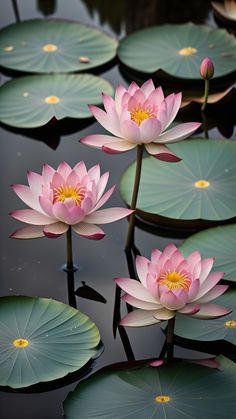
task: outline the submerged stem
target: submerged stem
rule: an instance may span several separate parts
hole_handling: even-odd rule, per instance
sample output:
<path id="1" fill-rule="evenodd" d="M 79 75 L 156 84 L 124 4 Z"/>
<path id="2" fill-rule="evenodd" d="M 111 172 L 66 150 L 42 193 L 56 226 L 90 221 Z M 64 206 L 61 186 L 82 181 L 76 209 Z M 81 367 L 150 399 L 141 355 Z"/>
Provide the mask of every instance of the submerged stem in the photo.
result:
<path id="1" fill-rule="evenodd" d="M 174 335 L 175 319 L 175 315 L 174 317 L 168 320 L 167 331 L 166 341 L 167 349 L 167 362 L 171 362 L 173 359 L 174 341 Z"/>
<path id="2" fill-rule="evenodd" d="M 138 194 L 141 175 L 142 162 L 143 150 L 144 146 L 141 144 L 137 146 L 137 154 L 136 167 L 135 178 L 132 197 L 131 204 L 131 209 L 134 210 L 136 209 L 136 206 Z M 136 213 L 132 213 L 130 216 L 129 220 L 129 224 L 126 243 L 125 249 L 129 249 L 130 248 L 133 241 L 134 232 L 135 214 Z"/>
<path id="3" fill-rule="evenodd" d="M 74 271 L 75 269 L 75 267 L 73 263 L 73 259 L 72 242 L 72 230 L 70 225 L 67 231 L 67 255 L 66 270 L 69 271 Z"/>

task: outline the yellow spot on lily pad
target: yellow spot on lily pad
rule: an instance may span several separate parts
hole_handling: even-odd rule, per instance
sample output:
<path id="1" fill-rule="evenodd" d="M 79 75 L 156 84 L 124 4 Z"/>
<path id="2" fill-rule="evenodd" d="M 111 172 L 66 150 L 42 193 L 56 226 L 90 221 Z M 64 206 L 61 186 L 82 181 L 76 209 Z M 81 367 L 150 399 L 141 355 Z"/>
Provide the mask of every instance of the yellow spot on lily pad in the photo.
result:
<path id="1" fill-rule="evenodd" d="M 183 48 L 177 52 L 181 55 L 187 56 L 188 55 L 192 55 L 196 53 L 197 53 L 197 49 L 193 47 L 189 47 L 191 46 Z"/>
<path id="2" fill-rule="evenodd" d="M 170 401 L 171 400 L 169 396 L 160 395 L 155 398 L 155 399 L 157 403 L 166 403 Z"/>
<path id="3" fill-rule="evenodd" d="M 14 46 L 7 46 L 3 48 L 4 51 L 9 52 L 13 51 L 14 50 Z"/>
<path id="4" fill-rule="evenodd" d="M 49 104 L 58 104 L 56 103 L 60 102 L 60 98 L 56 96 L 49 96 L 47 97 L 46 97 L 44 101 Z"/>
<path id="5" fill-rule="evenodd" d="M 53 52 L 57 50 L 58 48 L 58 46 L 54 44 L 47 44 L 45 45 L 44 45 L 42 49 L 44 50 L 42 51 L 49 52 Z"/>
<path id="6" fill-rule="evenodd" d="M 196 188 L 206 188 L 210 186 L 210 182 L 206 180 L 202 179 L 199 180 L 194 183 L 194 184 Z"/>
<path id="7" fill-rule="evenodd" d="M 15 339 L 13 342 L 13 345 L 16 347 L 22 348 L 25 347 L 29 345 L 29 341 L 26 339 L 22 338 L 18 338 L 19 339 Z"/>
<path id="8" fill-rule="evenodd" d="M 89 57 L 85 56 L 80 56 L 79 59 L 80 62 L 83 63 L 89 63 L 90 61 Z"/>
<path id="9" fill-rule="evenodd" d="M 236 327 L 236 321 L 232 320 L 228 320 L 230 321 L 227 321 L 224 323 L 226 327 Z"/>
<path id="10" fill-rule="evenodd" d="M 29 93 L 28 92 L 24 92 L 23 95 L 23 97 L 28 97 L 29 95 Z"/>

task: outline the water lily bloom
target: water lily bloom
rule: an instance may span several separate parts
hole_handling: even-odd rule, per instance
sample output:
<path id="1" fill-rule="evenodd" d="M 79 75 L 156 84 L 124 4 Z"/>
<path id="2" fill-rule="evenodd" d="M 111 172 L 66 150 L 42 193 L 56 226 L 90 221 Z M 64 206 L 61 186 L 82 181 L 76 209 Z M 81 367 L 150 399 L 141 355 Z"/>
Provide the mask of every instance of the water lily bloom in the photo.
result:
<path id="1" fill-rule="evenodd" d="M 214 66 L 212 61 L 210 58 L 206 57 L 206 59 L 205 57 L 201 63 L 200 68 L 200 73 L 201 77 L 205 80 L 208 80 L 212 78 L 214 74 Z"/>
<path id="2" fill-rule="evenodd" d="M 190 254 L 186 259 L 174 244 L 169 244 L 162 253 L 159 249 L 153 249 L 150 260 L 142 256 L 138 256 L 136 260 L 136 269 L 141 282 L 132 279 L 124 278 L 120 278 L 116 279 L 116 283 L 126 294 L 121 298 L 125 301 L 138 309 L 128 314 L 122 319 L 120 324 L 126 326 L 144 326 L 154 324 L 164 320 L 168 320 L 174 317 L 178 313 L 204 319 L 209 319 L 219 317 L 229 313 L 229 310 L 219 305 L 210 302 L 225 292 L 228 287 L 227 285 L 216 285 L 223 276 L 223 272 L 211 272 L 214 260 L 214 258 L 201 259 L 201 254 L 197 251 Z"/>
<path id="3" fill-rule="evenodd" d="M 25 239 L 36 238 L 46 236 L 51 238 L 55 238 L 68 231 L 70 225 L 77 234 L 85 237 L 98 240 L 104 237 L 105 233 L 95 224 L 104 224 L 113 222 L 129 215 L 134 211 L 124 208 L 116 208 L 100 209 L 106 202 L 113 192 L 114 186 L 104 193 L 109 176 L 108 171 L 100 176 L 100 167 L 98 164 L 87 171 L 84 161 L 81 161 L 72 168 L 65 162 L 61 162 L 56 170 L 46 164 L 43 166 L 42 175 L 32 172 L 28 172 L 28 180 L 29 186 L 17 184 L 11 186 L 21 200 L 31 208 L 29 209 L 22 209 L 12 212 L 10 215 L 16 219 L 29 225 L 13 233 L 10 237 L 21 239 Z"/>
<path id="4" fill-rule="evenodd" d="M 112 154 L 122 153 L 134 148 L 138 145 L 144 144 L 148 153 L 160 160 L 174 162 L 181 160 L 165 144 L 173 143 L 184 139 L 189 136 L 198 129 L 201 124 L 197 122 L 192 122 L 180 124 L 168 130 L 167 129 L 174 119 L 180 107 L 182 97 L 181 93 L 171 94 L 165 98 L 161 87 L 155 88 L 152 80 L 148 80 L 140 87 L 133 81 L 127 90 L 121 84 L 117 87 L 114 101 L 108 94 L 103 94 L 103 102 L 105 111 L 95 106 L 90 106 L 90 110 L 99 123 L 113 135 L 90 135 L 80 140 L 80 142 L 89 146 L 101 149 L 106 152 Z"/>

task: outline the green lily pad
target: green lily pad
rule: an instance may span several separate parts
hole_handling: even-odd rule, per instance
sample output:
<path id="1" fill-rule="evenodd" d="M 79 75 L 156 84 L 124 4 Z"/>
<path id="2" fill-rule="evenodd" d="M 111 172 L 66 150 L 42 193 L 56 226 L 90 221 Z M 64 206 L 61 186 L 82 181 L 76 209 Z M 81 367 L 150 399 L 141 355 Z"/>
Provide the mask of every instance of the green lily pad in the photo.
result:
<path id="1" fill-rule="evenodd" d="M 67 419 L 84 419 L 101 418 L 112 419 L 116 418 L 139 419 L 178 419 L 182 418 L 221 419 L 234 419 L 236 414 L 236 400 L 235 396 L 236 376 L 236 365 L 225 357 L 218 357 L 222 370 L 208 368 L 203 366 L 185 363 L 176 363 L 164 365 L 158 368 L 144 367 L 119 371 L 100 372 L 81 382 L 67 398 L 64 403 L 64 409 Z"/>
<path id="2" fill-rule="evenodd" d="M 13 127 L 32 128 L 43 126 L 54 117 L 58 120 L 68 117 L 73 118 L 87 118 L 92 116 L 87 104 L 97 104 L 101 103 L 101 92 L 105 92 L 112 95 L 113 91 L 111 84 L 99 77 L 87 74 L 81 75 L 38 75 L 22 77 L 17 79 L 6 82 L 0 89 L 0 121 Z"/>
<path id="3" fill-rule="evenodd" d="M 187 220 L 208 220 L 217 221 L 230 219 L 236 216 L 236 196 L 235 192 L 236 176 L 236 144 L 222 140 L 212 141 L 198 139 L 200 140 L 189 140 L 174 144 L 169 147 L 183 160 L 177 163 L 170 163 L 162 162 L 151 157 L 143 159 L 142 172 L 137 204 L 137 212 L 141 217 L 153 222 L 160 222 L 160 216 L 166 217 L 165 222 L 169 224 Z M 122 176 L 120 184 L 120 192 L 125 202 L 130 205 L 134 181 L 136 163 L 132 163 Z M 194 226 L 194 221 L 189 224 Z"/>
<path id="4" fill-rule="evenodd" d="M 165 25 L 148 28 L 136 32 L 129 35 L 121 41 L 118 51 L 118 55 L 122 63 L 135 70 L 146 73 L 152 73 L 161 70 L 172 76 L 188 79 L 200 79 L 199 68 L 202 60 L 207 56 L 211 58 L 214 63 L 215 69 L 215 77 L 223 76 L 235 71 L 236 65 L 236 41 L 233 35 L 229 35 L 224 29 L 213 29 L 209 27 L 201 25 L 196 25 L 192 23 L 187 23 L 180 25 Z"/>
<path id="5" fill-rule="evenodd" d="M 36 383 L 50 381 L 62 377 L 83 367 L 96 353 L 96 347 L 100 340 L 99 332 L 95 324 L 85 315 L 79 311 L 63 303 L 50 299 L 19 296 L 1 297 L 0 303 L 0 385 L 15 388 L 26 387 Z"/>
<path id="6" fill-rule="evenodd" d="M 214 301 L 216 303 L 228 308 L 232 310 L 232 313 L 220 318 L 209 320 L 203 320 L 195 319 L 191 317 L 180 315 L 176 315 L 175 334 L 184 338 L 205 341 L 225 340 L 235 345 L 236 345 L 236 290 L 230 290 Z"/>
<path id="7" fill-rule="evenodd" d="M 197 249 L 199 250 L 204 258 L 215 256 L 214 270 L 219 271 L 224 271 L 225 273 L 224 278 L 230 281 L 236 282 L 236 224 L 232 224 L 225 226 L 220 226 L 203 231 L 195 234 L 186 239 L 181 246 L 181 252 L 186 256 Z"/>
<path id="8" fill-rule="evenodd" d="M 30 20 L 10 25 L 2 29 L 0 33 L 0 65 L 11 69 L 35 73 L 48 73 L 69 72 L 85 70 L 96 67 L 109 61 L 116 55 L 117 41 L 104 33 L 94 28 L 77 23 L 52 20 Z"/>

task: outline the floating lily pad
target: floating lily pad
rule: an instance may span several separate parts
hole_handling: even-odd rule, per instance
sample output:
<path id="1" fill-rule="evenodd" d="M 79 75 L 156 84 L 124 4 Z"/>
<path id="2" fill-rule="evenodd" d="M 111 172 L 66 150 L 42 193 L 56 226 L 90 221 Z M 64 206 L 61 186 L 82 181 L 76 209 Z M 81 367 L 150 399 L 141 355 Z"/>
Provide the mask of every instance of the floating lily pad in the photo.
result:
<path id="1" fill-rule="evenodd" d="M 236 196 L 235 192 L 236 176 L 236 144 L 222 140 L 212 141 L 199 139 L 185 141 L 169 146 L 183 160 L 178 163 L 170 163 L 162 162 L 152 157 L 143 159 L 142 172 L 137 204 L 137 213 L 143 218 L 149 221 L 177 225 L 182 221 L 188 226 L 187 220 L 191 220 L 190 227 L 194 227 L 194 219 L 198 228 L 198 220 L 205 222 L 226 220 L 236 216 Z M 132 163 L 122 176 L 120 184 L 121 195 L 126 203 L 130 205 L 134 181 L 136 163 Z M 164 222 L 160 216 L 165 217 Z"/>
<path id="2" fill-rule="evenodd" d="M 215 256 L 214 270 L 219 271 L 225 272 L 224 278 L 230 281 L 236 282 L 236 224 L 231 224 L 233 225 L 220 226 L 203 231 L 193 235 L 188 238 L 181 246 L 181 250 L 185 256 L 198 249 L 204 258 Z"/>
<path id="3" fill-rule="evenodd" d="M 27 76 L 6 82 L 0 89 L 0 121 L 14 127 L 33 128 L 43 126 L 54 117 L 58 120 L 68 117 L 73 118 L 87 118 L 92 116 L 87 104 L 101 103 L 101 91 L 110 94 L 114 93 L 112 87 L 107 81 L 99 77 L 87 74 L 81 75 L 51 75 Z"/>
<path id="4" fill-rule="evenodd" d="M 178 419 L 182 418 L 221 419 L 234 419 L 236 414 L 236 400 L 235 396 L 236 376 L 236 365 L 225 357 L 218 357 L 222 370 L 208 368 L 203 366 L 184 363 L 176 363 L 164 365 L 158 368 L 144 367 L 119 371 L 102 372 L 95 374 L 87 380 L 82 381 L 68 397 L 64 403 L 64 409 L 67 419 L 84 419 L 101 418 L 112 419 L 116 418 L 143 419 Z"/>
<path id="5" fill-rule="evenodd" d="M 35 73 L 48 73 L 69 72 L 85 70 L 96 67 L 109 61 L 116 55 L 117 41 L 97 29 L 80 24 L 53 20 L 30 20 L 24 22 L 11 25 L 1 30 L 0 35 L 0 65 L 11 69 Z"/>
<path id="6" fill-rule="evenodd" d="M 124 64 L 133 69 L 146 73 L 152 73 L 161 70 L 172 76 L 188 79 L 200 79 L 199 67 L 202 60 L 207 56 L 211 58 L 214 63 L 215 69 L 215 73 L 214 77 L 220 77 L 235 71 L 236 65 L 236 40 L 223 29 L 213 29 L 209 27 L 201 25 L 196 25 L 192 23 L 178 25 L 167 25 L 152 27 L 138 31 L 129 35 L 121 41 L 118 51 L 119 58 Z"/>
<path id="7" fill-rule="evenodd" d="M 96 348 L 100 339 L 99 331 L 93 322 L 85 315 L 79 311 L 63 303 L 50 299 L 19 296 L 1 297 L 0 303 L 0 385 L 15 388 L 26 387 L 36 383 L 50 381 L 62 377 L 83 367 L 96 353 Z"/>
<path id="8" fill-rule="evenodd" d="M 175 334 L 184 338 L 205 341 L 225 340 L 232 343 L 232 344 L 236 345 L 236 290 L 230 290 L 214 301 L 216 303 L 228 308 L 232 310 L 230 314 L 220 318 L 209 320 L 203 320 L 195 319 L 191 317 L 187 316 L 176 315 Z"/>

